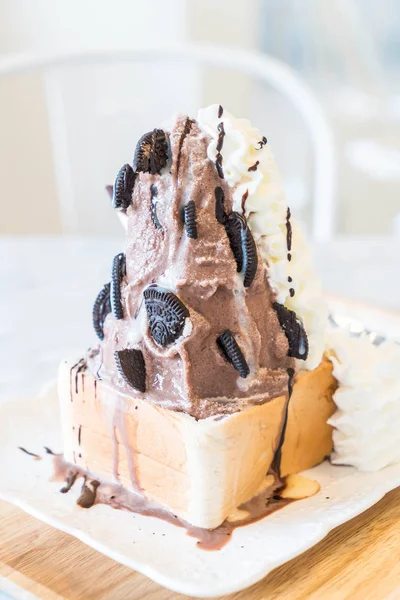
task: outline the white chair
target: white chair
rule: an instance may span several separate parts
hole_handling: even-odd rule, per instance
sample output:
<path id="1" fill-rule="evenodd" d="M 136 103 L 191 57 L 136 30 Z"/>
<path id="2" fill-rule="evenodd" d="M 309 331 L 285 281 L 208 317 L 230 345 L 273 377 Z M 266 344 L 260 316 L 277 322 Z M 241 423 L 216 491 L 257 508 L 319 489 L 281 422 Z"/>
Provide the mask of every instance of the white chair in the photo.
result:
<path id="1" fill-rule="evenodd" d="M 74 233 L 79 219 L 74 193 L 74 176 L 67 150 L 69 124 L 63 110 L 62 93 L 57 74 L 90 65 L 124 65 L 131 63 L 166 65 L 164 89 L 159 91 L 160 97 L 154 99 L 155 106 L 163 101 L 163 96 L 168 94 L 168 69 L 171 65 L 202 66 L 230 69 L 265 82 L 290 101 L 303 119 L 310 137 L 314 160 L 312 221 L 311 236 L 315 241 L 326 241 L 331 238 L 335 227 L 335 160 L 332 134 L 320 104 L 306 84 L 286 65 L 261 53 L 249 52 L 234 48 L 205 45 L 182 45 L 178 47 L 163 47 L 56 54 L 21 56 L 9 56 L 0 60 L 0 78 L 39 71 L 45 74 L 50 124 L 55 155 L 55 169 L 64 231 Z M 72 90 L 72 102 L 79 102 L 80 89 Z M 87 178 L 100 176 L 96 173 L 88 173 Z M 104 92 L 106 97 L 107 81 L 104 81 Z"/>

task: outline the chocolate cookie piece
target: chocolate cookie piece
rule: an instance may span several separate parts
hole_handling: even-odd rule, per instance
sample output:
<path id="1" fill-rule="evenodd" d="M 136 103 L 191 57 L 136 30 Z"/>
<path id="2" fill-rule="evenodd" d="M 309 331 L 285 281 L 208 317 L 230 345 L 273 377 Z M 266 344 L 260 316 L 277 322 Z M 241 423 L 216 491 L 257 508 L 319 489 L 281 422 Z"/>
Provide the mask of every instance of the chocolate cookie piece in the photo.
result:
<path id="1" fill-rule="evenodd" d="M 119 372 L 125 381 L 134 389 L 143 393 L 146 391 L 146 371 L 144 358 L 141 350 L 135 349 L 125 349 L 114 352 L 115 361 Z"/>
<path id="2" fill-rule="evenodd" d="M 80 507 L 87 509 L 92 507 L 95 502 L 96 498 L 97 489 L 100 485 L 100 482 L 96 480 L 92 480 L 88 482 L 86 476 L 81 489 L 81 493 L 79 497 L 76 502 Z"/>
<path id="3" fill-rule="evenodd" d="M 129 164 L 125 164 L 120 170 L 117 175 L 113 189 L 112 206 L 118 210 L 126 210 L 131 203 L 132 193 L 137 175 Z"/>
<path id="4" fill-rule="evenodd" d="M 236 212 L 233 212 L 225 218 L 225 229 L 229 239 L 231 249 L 237 264 L 237 271 L 241 273 L 243 266 L 243 251 L 241 237 L 241 232 L 245 225 L 245 219 L 240 215 Z"/>
<path id="5" fill-rule="evenodd" d="M 182 334 L 185 323 L 185 319 L 189 316 L 189 311 L 177 296 L 168 290 L 155 286 L 151 286 L 146 289 L 143 294 L 144 296 L 150 333 L 156 343 L 164 347 L 176 341 Z"/>
<path id="6" fill-rule="evenodd" d="M 112 313 L 116 319 L 123 319 L 123 310 L 121 298 L 121 282 L 126 273 L 126 263 L 125 256 L 122 252 L 114 257 L 112 265 L 111 280 L 111 288 L 110 293 L 111 305 Z"/>
<path id="7" fill-rule="evenodd" d="M 252 283 L 256 274 L 258 266 L 258 258 L 256 245 L 250 229 L 246 223 L 246 229 L 242 229 L 241 234 L 242 245 L 243 251 L 243 263 L 244 283 L 244 287 L 249 287 Z"/>
<path id="8" fill-rule="evenodd" d="M 158 218 L 157 211 L 157 202 L 158 190 L 157 186 L 153 184 L 150 189 L 151 193 L 151 212 L 152 220 L 156 228 L 160 230 L 164 230 Z"/>
<path id="9" fill-rule="evenodd" d="M 104 322 L 107 316 L 111 312 L 110 291 L 110 283 L 106 283 L 101 290 L 98 295 L 95 301 L 93 308 L 92 314 L 93 326 L 97 336 L 100 340 L 104 340 Z"/>
<path id="10" fill-rule="evenodd" d="M 307 334 L 301 322 L 297 318 L 296 313 L 283 305 L 278 303 L 274 303 L 273 307 L 277 314 L 280 325 L 288 340 L 289 346 L 288 356 L 304 360 L 306 360 L 308 356 L 309 346 Z"/>
<path id="11" fill-rule="evenodd" d="M 154 129 L 154 130 L 143 135 L 138 142 L 136 148 L 133 163 L 133 169 L 137 172 L 147 172 L 153 174 L 159 174 L 162 169 L 166 166 L 169 158 L 169 142 L 167 133 L 160 129 Z"/>
<path id="12" fill-rule="evenodd" d="M 250 371 L 246 360 L 231 331 L 227 329 L 220 334 L 217 339 L 217 343 L 225 357 L 239 373 L 242 378 L 246 378 L 249 374 Z"/>
<path id="13" fill-rule="evenodd" d="M 216 187 L 215 190 L 215 199 L 216 203 L 215 208 L 215 212 L 217 220 L 219 223 L 224 224 L 225 222 L 226 217 L 224 203 L 224 192 L 222 188 L 220 187 Z"/>
<path id="14" fill-rule="evenodd" d="M 225 227 L 230 243 L 231 248 L 237 264 L 237 271 L 244 274 L 244 286 L 249 287 L 253 281 L 258 268 L 258 258 L 257 251 L 254 239 L 248 226 L 245 217 L 236 212 L 233 212 L 225 218 Z"/>
<path id="15" fill-rule="evenodd" d="M 198 235 L 197 231 L 196 208 L 195 204 L 192 199 L 184 208 L 184 221 L 185 225 L 186 233 L 188 237 L 193 239 L 197 239 Z"/>

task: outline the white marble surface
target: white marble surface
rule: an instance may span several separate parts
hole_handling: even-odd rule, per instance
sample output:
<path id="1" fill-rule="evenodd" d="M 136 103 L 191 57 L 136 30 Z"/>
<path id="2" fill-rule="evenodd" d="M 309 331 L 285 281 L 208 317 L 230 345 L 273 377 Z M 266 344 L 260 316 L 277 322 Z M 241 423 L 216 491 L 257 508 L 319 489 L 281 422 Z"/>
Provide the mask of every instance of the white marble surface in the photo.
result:
<path id="1" fill-rule="evenodd" d="M 64 356 L 81 351 L 96 340 L 91 323 L 92 304 L 99 290 L 108 279 L 113 256 L 125 247 L 122 233 L 120 238 L 70 237 L 0 237 L 0 279 L 1 283 L 0 304 L 0 398 L 36 393 L 48 380 L 55 377 L 59 360 Z M 340 239 L 329 244 L 314 246 L 316 263 L 325 287 L 328 292 L 377 305 L 392 310 L 400 310 L 400 240 L 359 238 L 355 239 Z"/>

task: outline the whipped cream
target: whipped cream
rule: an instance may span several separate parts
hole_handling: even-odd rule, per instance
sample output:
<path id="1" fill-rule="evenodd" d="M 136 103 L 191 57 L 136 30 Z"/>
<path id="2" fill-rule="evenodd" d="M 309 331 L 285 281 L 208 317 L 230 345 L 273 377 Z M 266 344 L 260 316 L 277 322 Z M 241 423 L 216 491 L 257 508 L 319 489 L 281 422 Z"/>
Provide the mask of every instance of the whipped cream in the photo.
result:
<path id="1" fill-rule="evenodd" d="M 400 345 L 388 340 L 379 346 L 374 346 L 366 333 L 354 338 L 345 330 L 338 329 L 331 332 L 328 341 L 333 353 L 330 358 L 334 367 L 333 373 L 339 383 L 339 387 L 334 396 L 334 400 L 338 408 L 328 422 L 335 428 L 333 433 L 334 451 L 331 459 L 334 464 L 351 465 L 356 467 L 361 471 L 376 471 L 394 463 L 400 462 L 400 436 L 399 432 L 400 414 Z"/>
<path id="2" fill-rule="evenodd" d="M 260 132 L 246 119 L 237 119 L 226 111 L 218 118 L 220 107 L 215 105 L 199 110 L 197 120 L 200 127 L 211 139 L 208 148 L 208 158 L 215 162 L 218 154 L 217 146 L 220 133 L 218 126 L 223 123 L 224 133 L 222 150 L 222 167 L 225 181 L 233 190 L 233 210 L 243 214 L 242 206 L 262 258 L 266 266 L 269 283 L 276 296 L 276 301 L 295 311 L 298 317 L 303 323 L 309 339 L 309 355 L 307 361 L 301 363 L 302 367 L 311 370 L 317 367 L 321 361 L 325 347 L 325 333 L 327 325 L 328 311 L 323 297 L 320 283 L 313 266 L 308 246 L 300 229 L 293 219 L 289 217 L 289 223 L 292 229 L 291 260 L 288 260 L 288 248 L 287 239 L 289 213 L 281 180 L 273 153 Z"/>

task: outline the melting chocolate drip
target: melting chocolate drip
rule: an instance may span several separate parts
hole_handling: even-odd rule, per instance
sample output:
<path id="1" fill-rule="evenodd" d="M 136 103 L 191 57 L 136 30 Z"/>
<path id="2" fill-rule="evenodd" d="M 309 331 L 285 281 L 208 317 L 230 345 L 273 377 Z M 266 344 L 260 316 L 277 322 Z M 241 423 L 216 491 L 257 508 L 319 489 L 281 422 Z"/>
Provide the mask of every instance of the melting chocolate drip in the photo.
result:
<path id="1" fill-rule="evenodd" d="M 184 128 L 179 141 L 179 144 L 177 156 L 176 177 L 178 177 L 179 173 L 181 158 L 182 149 L 185 138 L 189 135 L 192 126 L 195 121 L 187 117 Z"/>
<path id="2" fill-rule="evenodd" d="M 17 448 L 26 454 L 30 456 L 31 456 L 37 460 L 41 460 L 41 457 L 38 455 L 29 451 L 23 447 L 19 447 Z"/>
<path id="3" fill-rule="evenodd" d="M 71 367 L 70 372 L 70 396 L 71 402 L 73 402 L 72 383 L 72 373 L 75 368 L 76 367 L 85 359 L 81 359 Z M 76 386 L 76 381 L 75 384 Z"/>
<path id="4" fill-rule="evenodd" d="M 256 163 L 248 168 L 248 172 L 255 172 L 257 169 L 260 161 L 257 160 Z"/>
<path id="5" fill-rule="evenodd" d="M 45 452 L 50 455 L 55 456 L 61 456 L 61 454 L 57 454 L 52 451 L 49 447 L 44 446 Z"/>
<path id="6" fill-rule="evenodd" d="M 78 436 L 78 444 L 80 447 L 81 443 L 81 435 L 82 427 L 83 426 L 79 425 Z"/>
<path id="7" fill-rule="evenodd" d="M 291 276 L 288 276 L 288 281 L 290 284 L 293 280 Z"/>
<path id="8" fill-rule="evenodd" d="M 261 150 L 267 143 L 267 139 L 264 135 L 261 141 L 260 139 L 259 143 L 258 141 L 259 146 L 260 147 L 256 149 L 258 150 Z"/>
<path id="9" fill-rule="evenodd" d="M 288 206 L 287 213 L 286 221 L 287 233 L 287 249 L 289 253 L 291 251 L 292 243 L 292 228 L 290 220 L 291 218 L 291 212 L 289 207 Z"/>
<path id="10" fill-rule="evenodd" d="M 282 481 L 278 478 L 260 494 L 238 507 L 246 516 L 240 520 L 232 522 L 226 521 L 216 528 L 212 530 L 195 527 L 172 513 L 148 500 L 144 495 L 127 490 L 119 484 L 100 483 L 82 470 L 64 461 L 62 455 L 55 455 L 54 463 L 55 479 L 66 479 L 68 484 L 76 473 L 76 477 L 84 476 L 84 480 L 77 504 L 84 508 L 90 508 L 95 504 L 105 504 L 115 509 L 124 510 L 134 513 L 159 519 L 186 530 L 188 535 L 198 540 L 196 545 L 203 550 L 219 550 L 229 542 L 235 529 L 258 521 L 293 502 L 291 499 L 280 498 L 276 491 L 282 487 Z"/>
<path id="11" fill-rule="evenodd" d="M 218 110 L 218 118 L 221 118 L 223 114 L 223 108 L 220 104 Z"/>
<path id="12" fill-rule="evenodd" d="M 224 178 L 223 167 L 222 169 L 223 158 L 221 152 L 223 145 L 225 135 L 224 126 L 223 122 L 220 122 L 217 128 L 219 133 L 216 148 L 217 152 L 216 159 L 216 166 L 219 177 L 223 179 Z"/>
<path id="13" fill-rule="evenodd" d="M 158 190 L 157 186 L 153 184 L 150 189 L 151 191 L 151 212 L 152 220 L 156 228 L 160 230 L 164 230 L 158 218 L 157 213 L 156 206 L 157 204 Z"/>
<path id="14" fill-rule="evenodd" d="M 78 475 L 78 471 L 72 471 L 72 470 L 67 473 L 66 480 L 66 485 L 60 489 L 60 492 L 64 494 L 68 492 L 71 489 L 75 482 Z"/>
<path id="15" fill-rule="evenodd" d="M 275 453 L 274 460 L 273 458 L 272 468 L 279 477 L 280 475 L 282 455 L 282 448 L 284 443 L 287 426 L 289 406 L 289 404 L 293 391 L 293 384 L 295 372 L 293 368 L 287 368 L 288 380 L 288 399 L 286 405 L 284 420 L 282 428 L 282 431 L 278 447 Z"/>
<path id="16" fill-rule="evenodd" d="M 77 500 L 77 504 L 83 508 L 91 508 L 95 502 L 96 498 L 97 489 L 101 483 L 96 480 L 91 480 L 88 484 L 85 476 L 85 478 L 81 490 L 81 494 Z"/>
<path id="17" fill-rule="evenodd" d="M 241 206 L 242 210 L 242 214 L 245 215 L 245 208 L 246 202 L 248 198 L 249 193 L 248 188 L 245 193 L 242 195 Z"/>
<path id="18" fill-rule="evenodd" d="M 224 192 L 222 188 L 220 187 L 216 187 L 215 190 L 215 195 L 216 207 L 215 205 L 216 218 L 219 223 L 224 224 L 226 216 L 225 212 L 224 201 Z"/>
<path id="19" fill-rule="evenodd" d="M 288 261 L 290 262 L 292 258 L 292 257 L 291 253 L 288 253 L 287 256 Z"/>
<path id="20" fill-rule="evenodd" d="M 81 365 L 77 368 L 75 375 L 75 390 L 76 394 L 78 394 L 79 380 L 79 374 L 87 368 L 87 367 L 86 363 L 84 359 L 80 359 L 82 360 L 77 364 Z"/>
<path id="21" fill-rule="evenodd" d="M 294 288 L 290 288 L 289 291 L 290 297 L 293 297 L 295 295 L 295 291 Z"/>

